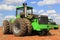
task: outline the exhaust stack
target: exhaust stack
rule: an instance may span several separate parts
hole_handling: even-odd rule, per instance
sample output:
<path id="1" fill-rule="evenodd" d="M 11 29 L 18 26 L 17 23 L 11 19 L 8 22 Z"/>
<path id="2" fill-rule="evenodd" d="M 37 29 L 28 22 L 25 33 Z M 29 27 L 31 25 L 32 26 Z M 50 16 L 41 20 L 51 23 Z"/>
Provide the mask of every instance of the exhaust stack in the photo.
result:
<path id="1" fill-rule="evenodd" d="M 24 8 L 24 12 L 26 18 L 27 16 L 27 3 L 23 3 Z"/>

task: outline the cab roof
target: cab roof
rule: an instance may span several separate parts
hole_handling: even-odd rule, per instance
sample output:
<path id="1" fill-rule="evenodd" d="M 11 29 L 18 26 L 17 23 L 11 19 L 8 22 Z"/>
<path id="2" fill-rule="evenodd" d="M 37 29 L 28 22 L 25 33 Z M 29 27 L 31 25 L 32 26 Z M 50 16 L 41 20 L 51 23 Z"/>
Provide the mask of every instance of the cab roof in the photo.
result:
<path id="1" fill-rule="evenodd" d="M 25 7 L 23 6 L 16 6 L 17 9 L 23 9 Z M 27 9 L 33 9 L 33 7 L 27 6 Z"/>

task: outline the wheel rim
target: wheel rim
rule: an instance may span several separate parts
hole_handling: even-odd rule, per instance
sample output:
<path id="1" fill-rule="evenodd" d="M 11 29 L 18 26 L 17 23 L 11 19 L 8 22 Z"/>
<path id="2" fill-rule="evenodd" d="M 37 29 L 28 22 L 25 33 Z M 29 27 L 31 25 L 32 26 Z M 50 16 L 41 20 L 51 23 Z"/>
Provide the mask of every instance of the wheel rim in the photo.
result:
<path id="1" fill-rule="evenodd" d="M 14 33 L 19 33 L 20 31 L 20 24 L 18 23 L 16 23 L 13 28 Z"/>

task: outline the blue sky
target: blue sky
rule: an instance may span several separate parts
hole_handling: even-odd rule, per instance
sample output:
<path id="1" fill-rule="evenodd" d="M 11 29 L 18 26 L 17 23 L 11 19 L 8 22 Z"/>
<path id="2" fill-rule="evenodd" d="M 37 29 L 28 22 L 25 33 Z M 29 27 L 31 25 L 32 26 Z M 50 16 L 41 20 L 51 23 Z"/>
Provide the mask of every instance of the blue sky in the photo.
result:
<path id="1" fill-rule="evenodd" d="M 44 15 L 48 15 L 50 17 L 48 18 L 53 18 L 53 19 L 56 23 L 60 25 L 59 20 L 60 22 L 60 0 L 0 0 L 0 17 L 1 21 L 0 19 L 0 25 L 2 25 L 4 19 L 5 21 L 6 19 L 9 20 L 11 18 L 15 18 L 15 12 L 16 14 L 15 10 L 16 11 L 15 9 L 17 5 L 20 6 L 18 5 L 22 5 L 23 2 L 26 2 L 28 6 L 32 6 L 33 8 L 34 15 L 35 14 Z"/>

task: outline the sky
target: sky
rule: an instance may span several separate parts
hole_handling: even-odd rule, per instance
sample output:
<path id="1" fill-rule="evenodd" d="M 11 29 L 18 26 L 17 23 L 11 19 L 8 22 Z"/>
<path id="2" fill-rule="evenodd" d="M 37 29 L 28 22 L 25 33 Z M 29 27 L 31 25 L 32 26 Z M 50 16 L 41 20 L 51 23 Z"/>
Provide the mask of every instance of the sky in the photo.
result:
<path id="1" fill-rule="evenodd" d="M 33 12 L 34 14 L 43 15 L 47 15 L 49 17 L 47 18 L 52 18 L 59 26 L 60 24 L 60 0 L 0 0 L 0 26 L 2 26 L 3 22 L 3 20 L 10 20 L 10 18 L 15 18 L 16 10 L 16 6 L 21 6 L 22 4 L 22 3 L 26 2 L 28 6 L 32 6 L 33 8 Z"/>

